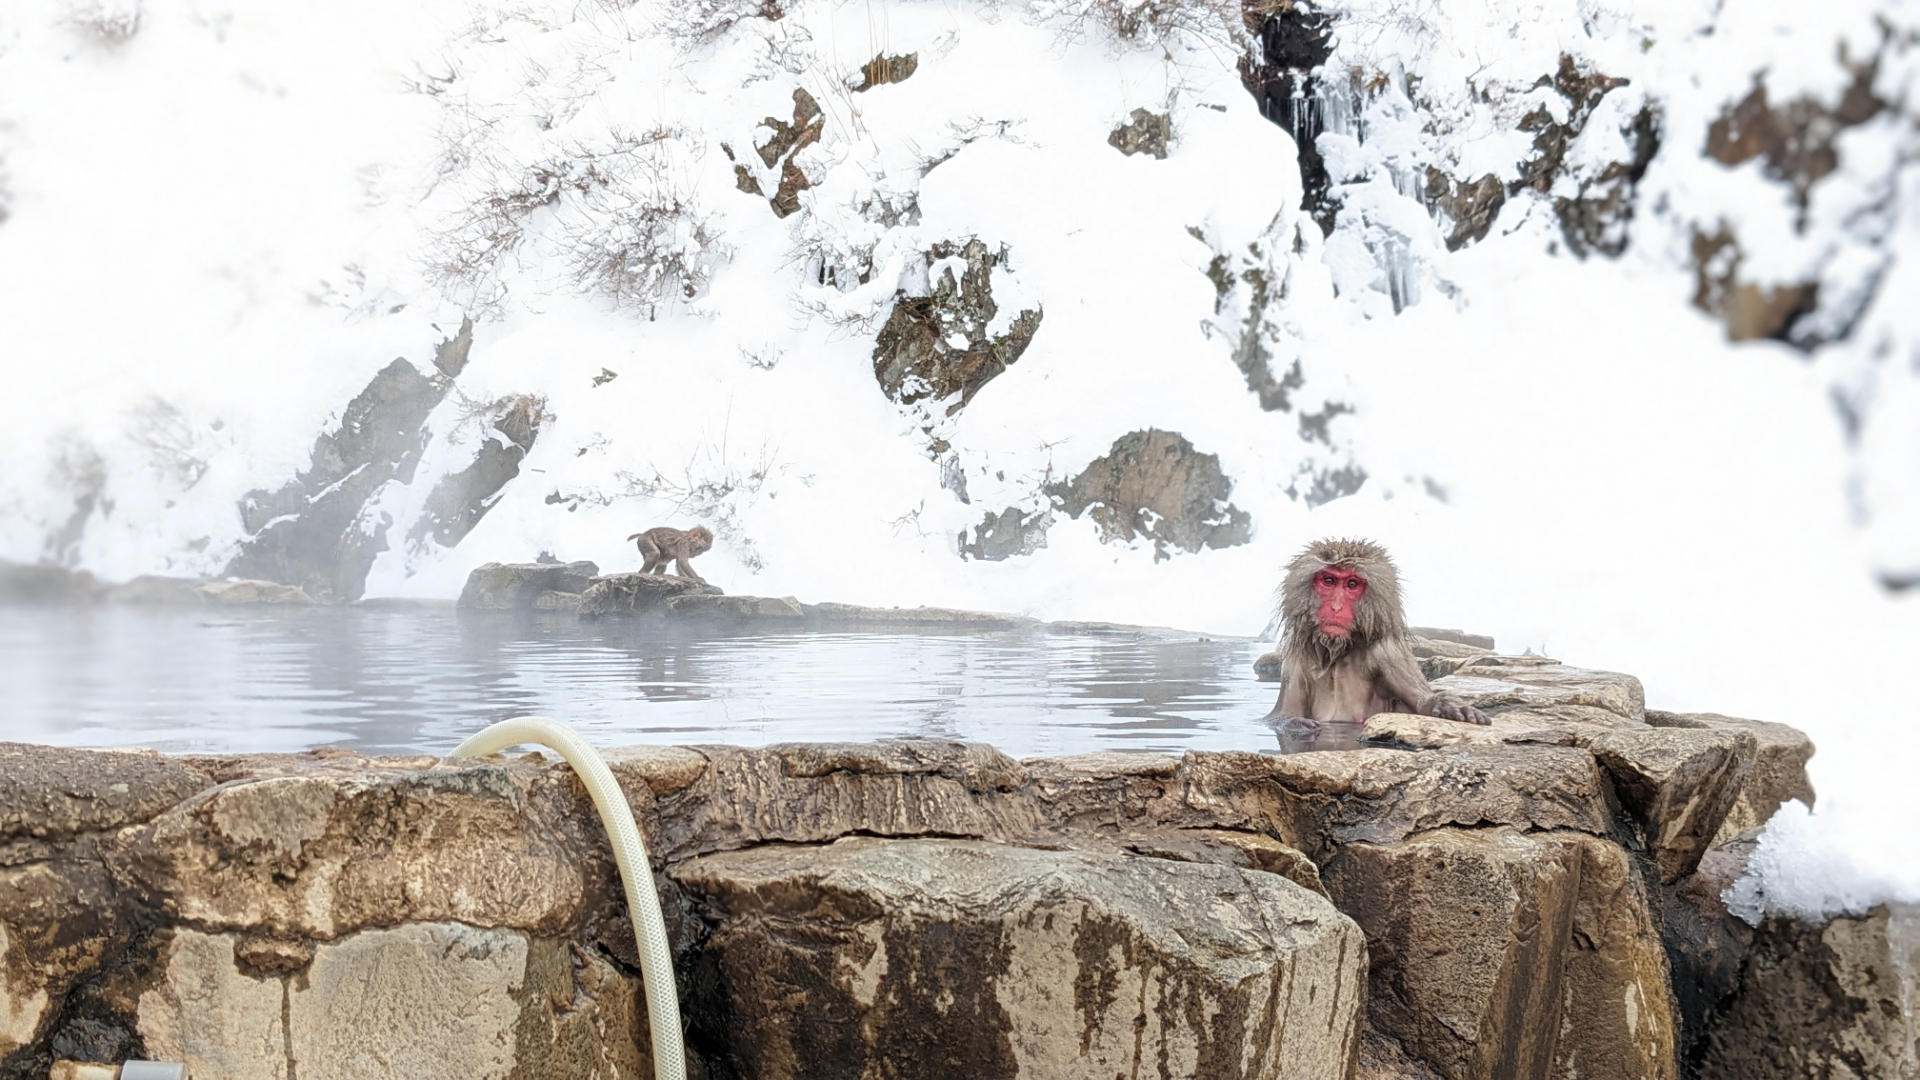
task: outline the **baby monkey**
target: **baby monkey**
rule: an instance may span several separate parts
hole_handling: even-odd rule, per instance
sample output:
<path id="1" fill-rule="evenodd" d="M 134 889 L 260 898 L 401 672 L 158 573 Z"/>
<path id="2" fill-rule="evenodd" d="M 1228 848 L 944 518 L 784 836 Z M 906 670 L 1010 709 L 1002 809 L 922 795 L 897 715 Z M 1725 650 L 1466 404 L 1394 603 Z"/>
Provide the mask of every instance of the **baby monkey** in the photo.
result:
<path id="1" fill-rule="evenodd" d="M 674 562 L 677 575 L 704 584 L 706 580 L 691 569 L 689 560 L 709 550 L 714 542 L 713 533 L 702 525 L 685 531 L 663 526 L 649 529 L 629 536 L 626 540 L 635 542 L 644 561 L 641 573 L 662 573 L 669 562 Z"/>
<path id="2" fill-rule="evenodd" d="M 1277 597 L 1277 612 L 1282 628 L 1278 657 L 1281 673 L 1279 698 L 1267 721 L 1313 727 L 1332 721 L 1360 723 L 1375 714 L 1385 712 L 1415 713 L 1473 724 L 1490 723 L 1480 711 L 1430 687 L 1409 645 L 1395 568 L 1385 549 L 1367 540 L 1328 539 L 1315 542 L 1289 563 Z M 1275 658 L 1269 653 L 1256 666 Z"/>

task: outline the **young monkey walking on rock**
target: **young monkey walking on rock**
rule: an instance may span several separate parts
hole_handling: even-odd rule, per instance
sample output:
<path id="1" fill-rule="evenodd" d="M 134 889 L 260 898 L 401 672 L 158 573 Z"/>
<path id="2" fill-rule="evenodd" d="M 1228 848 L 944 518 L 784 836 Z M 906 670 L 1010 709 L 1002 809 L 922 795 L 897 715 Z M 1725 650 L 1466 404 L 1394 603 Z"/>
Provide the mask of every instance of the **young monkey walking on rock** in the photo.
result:
<path id="1" fill-rule="evenodd" d="M 1414 713 L 1474 724 L 1490 723 L 1481 712 L 1429 687 L 1409 644 L 1395 567 L 1384 549 L 1368 540 L 1328 539 L 1315 542 L 1289 563 L 1277 599 L 1277 612 L 1282 628 L 1280 645 L 1281 689 L 1269 722 L 1314 727 L 1330 721 L 1361 722 L 1382 711 Z"/>
<path id="2" fill-rule="evenodd" d="M 709 550 L 714 542 L 713 533 L 702 525 L 685 531 L 663 526 L 630 535 L 626 540 L 635 542 L 644 561 L 641 573 L 664 573 L 667 562 L 674 562 L 677 575 L 704 584 L 706 580 L 692 570 L 689 560 Z"/>

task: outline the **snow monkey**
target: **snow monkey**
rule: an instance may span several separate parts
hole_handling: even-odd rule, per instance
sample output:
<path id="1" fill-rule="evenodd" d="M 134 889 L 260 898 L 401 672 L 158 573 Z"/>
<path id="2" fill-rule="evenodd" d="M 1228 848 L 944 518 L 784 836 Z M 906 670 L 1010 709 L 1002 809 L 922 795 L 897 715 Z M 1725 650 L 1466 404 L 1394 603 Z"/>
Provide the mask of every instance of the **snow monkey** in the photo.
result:
<path id="1" fill-rule="evenodd" d="M 630 535 L 627 540 L 636 542 L 644 561 L 641 573 L 664 573 L 669 560 L 674 562 L 677 575 L 704 584 L 706 580 L 692 570 L 689 560 L 709 550 L 714 542 L 713 533 L 702 525 L 685 531 L 663 526 Z"/>
<path id="2" fill-rule="evenodd" d="M 1275 602 L 1282 629 L 1280 647 L 1281 689 L 1269 722 L 1302 722 L 1311 727 L 1330 721 L 1360 722 L 1380 712 L 1410 712 L 1474 724 L 1490 723 L 1482 712 L 1430 688 L 1409 645 L 1395 566 L 1382 546 L 1360 539 L 1324 539 L 1311 544 L 1289 563 Z"/>

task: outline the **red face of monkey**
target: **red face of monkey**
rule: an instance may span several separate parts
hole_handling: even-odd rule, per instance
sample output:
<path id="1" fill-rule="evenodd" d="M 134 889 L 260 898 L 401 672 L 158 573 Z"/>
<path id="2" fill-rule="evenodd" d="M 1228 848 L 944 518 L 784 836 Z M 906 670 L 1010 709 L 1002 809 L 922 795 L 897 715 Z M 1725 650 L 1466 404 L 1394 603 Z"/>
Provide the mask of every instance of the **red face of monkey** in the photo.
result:
<path id="1" fill-rule="evenodd" d="M 1317 614 L 1318 632 L 1329 637 L 1343 639 L 1349 637 L 1354 627 L 1356 607 L 1368 589 L 1367 581 L 1354 571 L 1337 566 L 1323 569 L 1316 574 L 1313 581 L 1313 590 L 1320 599 Z"/>

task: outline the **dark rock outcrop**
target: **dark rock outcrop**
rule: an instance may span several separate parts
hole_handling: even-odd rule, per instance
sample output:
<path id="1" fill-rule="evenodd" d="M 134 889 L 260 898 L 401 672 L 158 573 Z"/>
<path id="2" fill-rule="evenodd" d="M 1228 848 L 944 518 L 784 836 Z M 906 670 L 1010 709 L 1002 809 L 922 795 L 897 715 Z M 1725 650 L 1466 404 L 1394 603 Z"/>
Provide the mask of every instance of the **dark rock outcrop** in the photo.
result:
<path id="1" fill-rule="evenodd" d="M 917 52 L 891 56 L 881 52 L 860 68 L 858 84 L 850 87 L 857 92 L 863 92 L 878 86 L 902 82 L 911 77 L 917 69 L 918 63 Z"/>
<path id="2" fill-rule="evenodd" d="M 248 537 L 223 573 L 230 577 L 261 579 L 299 586 L 317 601 L 356 600 L 364 591 L 366 575 L 379 554 L 387 549 L 386 533 L 392 521 L 369 508 L 370 500 L 391 480 L 410 483 L 428 438 L 423 422 L 453 385 L 445 374 L 424 375 L 403 357 L 388 364 L 345 408 L 337 428 L 317 437 L 309 467 L 276 491 L 258 490 L 248 493 L 240 507 Z M 441 370 L 458 370 L 465 360 L 457 337 L 437 350 L 436 363 Z M 470 328 L 463 326 L 464 341 L 471 343 Z"/>
<path id="3" fill-rule="evenodd" d="M 1659 118 L 1650 103 L 1618 113 L 1601 107 L 1611 93 L 1621 92 L 1627 81 L 1588 68 L 1564 53 L 1549 82 L 1565 101 L 1564 120 L 1542 105 L 1521 120 L 1519 128 L 1534 134 L 1531 156 L 1519 164 L 1520 179 L 1509 194 L 1528 187 L 1551 199 L 1569 247 L 1578 255 L 1593 252 L 1617 256 L 1625 250 L 1634 209 L 1634 191 L 1660 146 Z M 1593 123 L 1618 123 L 1620 142 L 1627 147 L 1626 159 L 1571 166 L 1571 153 Z"/>
<path id="4" fill-rule="evenodd" d="M 779 170 L 776 191 L 769 201 L 775 216 L 783 218 L 800 209 L 799 193 L 811 187 L 811 183 L 794 159 L 798 153 L 819 140 L 824 130 L 825 117 L 817 102 L 807 90 L 796 87 L 792 95 L 794 105 L 791 122 L 768 116 L 759 125 L 769 131 L 765 139 L 757 145 L 757 154 L 767 168 Z M 761 194 L 763 189 L 758 179 L 744 165 L 736 167 L 737 186 L 743 191 Z"/>
<path id="5" fill-rule="evenodd" d="M 519 475 L 520 463 L 532 449 L 543 425 L 554 418 L 545 409 L 546 398 L 533 395 L 516 395 L 492 403 L 484 413 L 490 428 L 471 464 L 461 470 L 442 477 L 429 494 L 421 516 L 409 530 L 409 539 L 417 544 L 429 537 L 444 548 L 458 544 L 494 505 L 504 487 Z"/>
<path id="6" fill-rule="evenodd" d="M 1043 313 L 1039 308 L 1019 311 L 1003 334 L 988 333 L 1000 309 L 992 294 L 992 271 L 1001 259 L 977 238 L 960 245 L 943 242 L 926 253 L 929 263 L 959 257 L 965 267 L 957 280 L 951 266 L 942 268 L 926 296 L 897 295 L 890 317 L 879 332 L 873 355 L 875 376 L 886 396 L 903 405 L 951 401 L 943 415 L 951 416 L 967 404 L 980 389 L 1021 357 L 1041 323 Z"/>
<path id="7" fill-rule="evenodd" d="M 1311 214 L 1324 233 L 1331 234 L 1339 205 L 1328 197 L 1331 181 L 1326 164 L 1316 144 L 1323 125 L 1319 99 L 1324 78 L 1340 79 L 1343 75 L 1322 70 L 1333 52 L 1333 16 L 1307 3 L 1245 4 L 1249 28 L 1258 30 L 1259 54 L 1240 59 L 1241 80 L 1258 103 L 1262 115 L 1291 134 L 1296 145 L 1303 186 L 1303 208 Z"/>
<path id="8" fill-rule="evenodd" d="M 978 527 L 959 533 L 958 544 L 962 557 L 986 561 L 1003 561 L 1010 558 L 1028 555 L 1046 547 L 1046 533 L 1055 520 L 1049 510 L 1025 511 L 1018 507 L 1009 507 L 998 514 L 987 513 Z"/>
<path id="9" fill-rule="evenodd" d="M 1151 429 L 1131 433 L 1116 440 L 1108 454 L 1093 461 L 1077 477 L 1049 486 L 1046 492 L 1070 518 L 1088 512 L 1099 528 L 1103 543 L 1129 543 L 1142 538 L 1153 541 L 1156 561 L 1169 557 L 1169 548 L 1195 553 L 1204 547 L 1223 548 L 1245 543 L 1251 536 L 1250 515 L 1227 502 L 1233 483 L 1221 470 L 1217 455 L 1201 453 L 1180 434 Z"/>
<path id="10" fill-rule="evenodd" d="M 1118 125 L 1109 134 L 1108 143 L 1125 155 L 1147 154 L 1157 159 L 1166 158 L 1172 134 L 1170 114 L 1153 112 L 1143 108 L 1136 108 L 1131 112 L 1129 122 Z"/>

